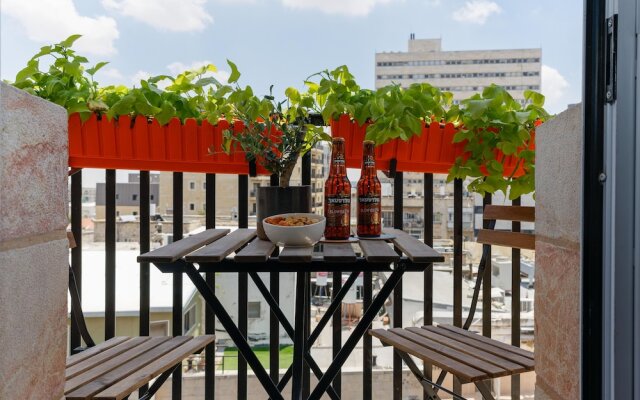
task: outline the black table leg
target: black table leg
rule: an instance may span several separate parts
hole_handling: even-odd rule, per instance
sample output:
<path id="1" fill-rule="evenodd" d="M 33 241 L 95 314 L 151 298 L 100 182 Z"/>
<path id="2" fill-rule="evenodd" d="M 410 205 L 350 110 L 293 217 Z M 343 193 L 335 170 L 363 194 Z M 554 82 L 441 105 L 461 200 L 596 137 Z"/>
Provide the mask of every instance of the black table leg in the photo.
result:
<path id="1" fill-rule="evenodd" d="M 306 289 L 305 272 L 296 272 L 296 288 L 295 315 L 294 319 L 295 323 L 294 336 L 294 351 L 292 367 L 293 371 L 292 378 L 292 400 L 302 400 L 302 380 L 303 358 L 305 347 L 304 329 L 305 309 L 304 301 Z"/>
<path id="2" fill-rule="evenodd" d="M 184 266 L 185 271 L 203 297 L 208 306 L 212 308 L 216 316 L 235 344 L 240 352 L 252 369 L 271 399 L 285 400 L 274 383 L 270 378 L 266 371 L 233 321 L 201 275 L 191 263 L 185 263 Z"/>
<path id="3" fill-rule="evenodd" d="M 309 400 L 319 400 L 325 391 L 342 366 L 370 325 L 387 298 L 391 293 L 402 277 L 406 269 L 405 265 L 399 264 L 384 285 L 369 307 L 365 311 L 362 318 L 357 325 L 331 364 L 310 395 Z"/>

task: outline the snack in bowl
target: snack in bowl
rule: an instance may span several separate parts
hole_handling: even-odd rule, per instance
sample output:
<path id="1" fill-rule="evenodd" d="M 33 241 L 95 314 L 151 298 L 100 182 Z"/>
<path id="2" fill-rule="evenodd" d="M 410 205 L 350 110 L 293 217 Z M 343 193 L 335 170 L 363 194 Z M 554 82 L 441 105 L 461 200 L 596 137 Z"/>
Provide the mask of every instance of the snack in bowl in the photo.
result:
<path id="1" fill-rule="evenodd" d="M 263 220 L 263 225 L 265 233 L 269 240 L 279 246 L 298 247 L 308 247 L 312 246 L 320 240 L 324 232 L 325 224 L 325 217 L 308 213 L 293 213 L 289 214 L 284 214 L 268 217 Z"/>

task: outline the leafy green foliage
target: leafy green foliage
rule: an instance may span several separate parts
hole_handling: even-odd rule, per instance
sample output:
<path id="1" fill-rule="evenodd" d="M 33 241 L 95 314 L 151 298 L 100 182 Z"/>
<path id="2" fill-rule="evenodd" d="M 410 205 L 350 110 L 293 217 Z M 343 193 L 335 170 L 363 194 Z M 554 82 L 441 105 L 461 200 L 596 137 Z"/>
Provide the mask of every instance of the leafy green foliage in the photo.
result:
<path id="1" fill-rule="evenodd" d="M 360 89 L 345 65 L 331 71 L 326 70 L 313 75 L 306 82 L 309 94 L 315 97 L 317 108 L 326 122 L 347 114 L 360 124 L 369 123 L 365 137 L 380 145 L 394 139 L 409 140 L 412 136 L 422 134 L 422 125 L 433 122 L 454 122 L 458 130 L 454 138 L 454 143 L 465 142 L 466 156 L 458 158 L 449 173 L 448 179 L 470 179 L 469 190 L 482 194 L 502 191 L 512 199 L 535 190 L 535 151 L 528 148 L 536 124 L 544 121 L 550 116 L 544 109 L 544 95 L 527 89 L 524 94 L 526 103 L 524 107 L 503 88 L 495 85 L 487 86 L 483 92 L 461 101 L 459 106 L 452 104 L 452 94 L 438 89 L 426 83 L 417 83 L 404 88 L 396 84 L 389 85 L 373 91 Z M 515 157 L 517 164 L 512 174 L 504 178 L 504 163 L 506 155 Z M 521 167 L 524 174 L 515 178 L 514 173 Z M 497 160 L 498 149 L 502 153 Z"/>

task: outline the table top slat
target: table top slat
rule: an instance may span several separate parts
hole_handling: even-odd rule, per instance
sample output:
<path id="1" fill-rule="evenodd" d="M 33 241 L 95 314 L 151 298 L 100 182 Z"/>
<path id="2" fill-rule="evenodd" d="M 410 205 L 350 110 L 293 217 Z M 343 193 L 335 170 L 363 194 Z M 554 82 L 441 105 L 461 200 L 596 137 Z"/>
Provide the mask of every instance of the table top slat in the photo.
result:
<path id="1" fill-rule="evenodd" d="M 119 337 L 114 337 L 87 349 L 79 353 L 67 357 L 66 362 L 66 369 L 82 361 L 108 349 L 126 341 L 131 339 L 130 337 L 118 336 Z"/>
<path id="2" fill-rule="evenodd" d="M 307 263 L 312 261 L 314 247 L 284 247 L 281 252 L 279 256 L 279 260 L 284 263 Z"/>
<path id="3" fill-rule="evenodd" d="M 235 256 L 235 261 L 240 262 L 266 262 L 275 249 L 275 244 L 267 240 L 263 240 L 256 238 L 244 248 L 239 252 Z"/>
<path id="4" fill-rule="evenodd" d="M 81 399 L 89 397 L 105 389 L 109 384 L 103 379 L 106 374 L 121 367 L 137 357 L 147 354 L 170 339 L 169 337 L 154 337 L 141 344 L 123 353 L 100 364 L 89 370 L 66 381 L 65 386 L 65 394 L 67 399 Z"/>
<path id="5" fill-rule="evenodd" d="M 68 380 L 109 360 L 133 348 L 142 344 L 150 339 L 150 337 L 135 337 L 130 340 L 124 342 L 116 346 L 114 346 L 102 352 L 96 354 L 92 357 L 86 359 L 81 362 L 66 368 L 65 373 L 65 379 Z"/>
<path id="6" fill-rule="evenodd" d="M 485 361 L 472 354 L 465 353 L 456 349 L 430 339 L 405 329 L 395 328 L 394 329 L 390 329 L 390 331 L 430 350 L 456 361 L 467 365 L 486 373 L 493 378 L 506 375 L 509 375 L 508 371 L 498 366 Z"/>
<path id="7" fill-rule="evenodd" d="M 421 263 L 444 262 L 444 257 L 439 253 L 427 245 L 405 232 L 397 229 L 385 230 L 385 233 L 396 236 L 392 241 L 412 262 Z"/>
<path id="8" fill-rule="evenodd" d="M 173 262 L 195 250 L 201 247 L 209 244 L 223 237 L 229 233 L 230 229 L 211 229 L 176 241 L 168 245 L 159 248 L 147 253 L 138 256 L 138 262 L 153 262 L 164 263 Z"/>
<path id="9" fill-rule="evenodd" d="M 360 247 L 362 250 L 365 258 L 368 262 L 377 263 L 389 263 L 398 261 L 400 257 L 388 244 L 387 242 L 379 240 L 365 240 L 361 239 L 359 242 Z"/>
<path id="10" fill-rule="evenodd" d="M 428 361 L 440 368 L 450 371 L 455 368 L 457 376 L 465 382 L 487 379 L 489 375 L 468 365 L 461 363 L 434 351 L 430 350 L 403 337 L 384 329 L 375 329 L 368 332 L 373 336 L 385 343 L 391 345 L 399 350 L 410 354 L 423 360 Z"/>
<path id="11" fill-rule="evenodd" d="M 508 352 L 516 354 L 523 357 L 531 359 L 533 362 L 534 356 L 532 352 L 494 340 L 472 332 L 467 331 L 457 327 L 450 325 L 438 325 L 438 328 L 441 328 L 475 340 L 484 344 L 499 348 Z M 489 351 L 486 347 L 485 351 Z"/>
<path id="12" fill-rule="evenodd" d="M 188 356 L 196 352 L 215 340 L 214 335 L 205 335 L 196 337 L 183 343 L 151 362 L 139 368 L 103 391 L 97 394 L 93 399 L 100 400 L 121 400 L 148 382 L 154 377 L 159 375 L 183 360 Z"/>
<path id="13" fill-rule="evenodd" d="M 187 262 L 193 262 L 197 263 L 202 262 L 218 262 L 222 260 L 227 256 L 249 242 L 256 236 L 256 229 L 237 229 L 224 237 L 184 257 Z"/>
<path id="14" fill-rule="evenodd" d="M 324 261 L 332 263 L 350 263 L 355 262 L 357 258 L 352 246 L 350 243 L 323 243 L 323 255 Z"/>

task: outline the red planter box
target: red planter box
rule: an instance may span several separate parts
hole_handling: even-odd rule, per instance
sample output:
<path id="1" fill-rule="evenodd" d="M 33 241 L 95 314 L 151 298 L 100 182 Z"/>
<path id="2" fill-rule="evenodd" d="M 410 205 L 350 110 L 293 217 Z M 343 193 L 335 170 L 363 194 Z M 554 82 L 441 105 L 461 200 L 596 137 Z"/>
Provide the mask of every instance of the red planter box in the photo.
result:
<path id="1" fill-rule="evenodd" d="M 140 170 L 238 174 L 249 174 L 249 166 L 243 151 L 236 151 L 229 155 L 223 153 L 221 147 L 223 131 L 229 127 L 229 123 L 223 120 L 214 126 L 205 121 L 198 125 L 197 120 L 189 119 L 183 125 L 176 117 L 166 125 L 161 127 L 155 119 L 148 121 L 144 116 L 139 116 L 132 120 L 129 116 L 122 116 L 117 120 L 99 119 L 94 115 L 83 124 L 77 114 L 69 116 L 69 166 L 76 168 L 123 169 Z M 234 132 L 242 132 L 243 125 L 238 122 L 234 124 Z M 258 166 L 256 171 L 260 174 L 270 174 L 263 168 Z M 208 150 L 213 144 L 216 154 L 208 156 Z"/>
<path id="2" fill-rule="evenodd" d="M 408 142 L 396 139 L 376 148 L 376 162 L 378 170 L 389 170 L 390 160 L 395 158 L 397 162 L 396 170 L 406 172 L 437 173 L 447 174 L 454 164 L 457 157 L 465 157 L 464 142 L 453 144 L 453 138 L 457 129 L 450 123 L 443 126 L 433 123 L 428 126 L 423 125 L 422 134 L 412 137 Z M 343 137 L 345 141 L 345 152 L 346 164 L 348 168 L 361 168 L 362 158 L 362 145 L 368 124 L 361 126 L 354 121 L 347 115 L 342 115 L 339 119 L 331 122 L 331 131 L 333 137 Z M 504 167 L 504 176 L 510 176 L 516 165 L 516 161 L 513 155 L 505 158 Z M 515 176 L 520 176 L 524 171 L 520 165 Z M 502 153 L 496 149 L 496 159 L 502 158 Z M 529 148 L 535 149 L 534 140 L 532 140 Z"/>

